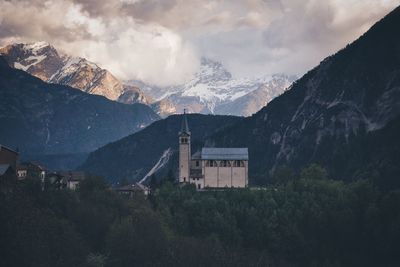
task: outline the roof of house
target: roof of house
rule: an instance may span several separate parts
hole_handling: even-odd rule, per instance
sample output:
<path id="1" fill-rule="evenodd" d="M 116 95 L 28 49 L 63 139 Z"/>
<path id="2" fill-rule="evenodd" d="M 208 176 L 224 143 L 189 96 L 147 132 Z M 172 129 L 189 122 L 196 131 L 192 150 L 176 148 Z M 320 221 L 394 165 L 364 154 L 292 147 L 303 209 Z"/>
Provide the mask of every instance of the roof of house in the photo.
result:
<path id="1" fill-rule="evenodd" d="M 85 179 L 86 177 L 86 173 L 82 171 L 63 171 L 59 172 L 59 174 L 65 177 L 69 181 L 80 181 Z"/>
<path id="2" fill-rule="evenodd" d="M 248 160 L 248 148 L 202 148 L 201 157 L 201 159 L 208 160 Z"/>
<path id="3" fill-rule="evenodd" d="M 0 164 L 0 176 L 5 174 L 7 171 L 11 166 L 8 164 Z"/>
<path id="4" fill-rule="evenodd" d="M 135 183 L 137 184 L 131 184 L 123 186 L 121 186 L 113 188 L 113 190 L 121 192 L 122 191 L 136 191 L 138 190 L 143 191 L 150 190 L 147 187 L 139 183 Z"/>
<path id="5" fill-rule="evenodd" d="M 149 190 L 149 188 L 140 183 L 136 183 L 135 186 L 136 188 L 141 190 L 144 191 Z"/>
<path id="6" fill-rule="evenodd" d="M 36 162 L 25 162 L 23 163 L 22 163 L 17 166 L 17 170 L 29 170 L 27 169 L 38 171 L 46 171 L 46 168 L 42 165 Z"/>
<path id="7" fill-rule="evenodd" d="M 20 154 L 18 152 L 10 148 L 0 144 L 0 152 L 3 148 L 4 149 L 16 154 Z"/>
<path id="8" fill-rule="evenodd" d="M 126 185 L 113 188 L 114 191 L 119 191 L 117 192 L 126 191 L 134 191 L 135 189 L 134 185 L 129 184 L 131 185 Z"/>

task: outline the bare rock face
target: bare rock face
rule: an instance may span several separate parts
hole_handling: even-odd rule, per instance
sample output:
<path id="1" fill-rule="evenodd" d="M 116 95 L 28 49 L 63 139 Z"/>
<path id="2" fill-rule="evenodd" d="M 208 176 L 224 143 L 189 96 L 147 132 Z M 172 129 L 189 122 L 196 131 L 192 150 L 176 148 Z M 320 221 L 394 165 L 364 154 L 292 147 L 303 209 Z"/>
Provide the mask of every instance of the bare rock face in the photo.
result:
<path id="1" fill-rule="evenodd" d="M 164 100 L 157 101 L 151 104 L 152 109 L 159 115 L 162 117 L 166 117 L 172 114 L 178 113 L 177 112 L 175 105 L 166 99 L 162 99 Z"/>
<path id="2" fill-rule="evenodd" d="M 149 105 L 151 103 L 152 99 L 144 94 L 138 87 L 128 85 L 124 85 L 123 92 L 118 98 L 118 102 L 125 103 L 125 104 L 136 103 L 141 103 Z"/>
<path id="3" fill-rule="evenodd" d="M 64 64 L 65 58 L 59 54 L 55 48 L 45 42 L 36 42 L 38 43 L 24 44 L 14 44 L 6 46 L 7 47 L 0 48 L 0 52 L 7 61 L 10 67 L 11 67 L 23 70 L 43 80 L 44 81 L 48 81 Z"/>
<path id="4" fill-rule="evenodd" d="M 13 44 L 0 48 L 0 52 L 11 67 L 23 70 L 47 82 L 70 86 L 87 93 L 103 96 L 111 100 L 120 101 L 127 104 L 139 103 L 148 104 L 148 99 L 139 88 L 132 89 L 130 86 L 126 86 L 112 74 L 107 70 L 83 58 L 70 56 L 61 54 L 52 46 L 45 42 L 38 42 L 27 44 Z M 132 97 L 122 96 L 128 92 L 132 92 L 132 90 L 136 92 L 137 97 Z"/>

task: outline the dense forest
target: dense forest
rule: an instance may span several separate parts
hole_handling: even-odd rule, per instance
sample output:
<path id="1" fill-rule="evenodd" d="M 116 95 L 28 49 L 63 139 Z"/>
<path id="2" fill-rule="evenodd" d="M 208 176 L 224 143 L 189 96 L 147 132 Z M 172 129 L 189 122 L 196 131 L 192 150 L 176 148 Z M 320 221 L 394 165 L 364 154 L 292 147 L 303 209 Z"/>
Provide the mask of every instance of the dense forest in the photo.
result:
<path id="1" fill-rule="evenodd" d="M 203 266 L 400 266 L 400 191 L 381 188 L 372 180 L 361 180 L 350 183 L 329 180 L 325 170 L 317 165 L 311 165 L 297 174 L 285 168 L 279 171 L 274 183 L 265 188 L 235 189 L 198 192 L 191 186 L 180 187 L 168 181 L 161 184 L 153 183 L 153 192 L 147 199 L 140 195 L 130 198 L 114 193 L 102 178 L 91 177 L 82 182 L 78 191 L 59 190 L 46 184 L 43 188 L 39 181 L 28 179 L 22 182 L 2 181 L 0 197 L 0 225 L 2 230 L 0 234 L 0 266 Z"/>

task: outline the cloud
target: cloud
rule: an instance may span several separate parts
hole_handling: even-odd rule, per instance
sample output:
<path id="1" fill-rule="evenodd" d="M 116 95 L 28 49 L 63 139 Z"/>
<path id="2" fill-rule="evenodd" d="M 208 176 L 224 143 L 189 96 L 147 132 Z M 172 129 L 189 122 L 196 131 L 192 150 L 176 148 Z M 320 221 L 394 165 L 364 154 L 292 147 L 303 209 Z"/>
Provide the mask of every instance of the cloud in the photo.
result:
<path id="1" fill-rule="evenodd" d="M 105 10 L 100 6 L 90 14 L 79 4 L 67 1 L 48 1 L 43 4 L 39 1 L 37 3 L 28 1 L 8 1 L 0 3 L 0 42 L 4 45 L 11 42 L 25 42 L 43 40 L 51 43 L 56 47 L 70 54 L 87 58 L 110 70 L 113 74 L 122 79 L 140 79 L 153 84 L 164 86 L 180 83 L 188 79 L 198 69 L 200 57 L 196 54 L 196 49 L 187 41 L 183 40 L 180 34 L 160 25 L 151 23 L 147 24 L 139 23 L 131 17 L 118 16 L 110 17 L 103 14 Z"/>
<path id="2" fill-rule="evenodd" d="M 399 4 L 400 0 L 234 0 L 227 1 L 217 0 L 78 0 L 11 0 L 0 2 L 0 44 L 5 44 L 15 41 L 23 42 L 44 40 L 69 53 L 87 58 L 110 70 L 121 79 L 139 79 L 159 85 L 177 84 L 189 79 L 198 68 L 200 56 L 205 56 L 221 61 L 236 76 L 251 76 L 281 72 L 300 75 L 316 65 L 325 57 L 337 51 L 366 31 L 370 26 Z"/>

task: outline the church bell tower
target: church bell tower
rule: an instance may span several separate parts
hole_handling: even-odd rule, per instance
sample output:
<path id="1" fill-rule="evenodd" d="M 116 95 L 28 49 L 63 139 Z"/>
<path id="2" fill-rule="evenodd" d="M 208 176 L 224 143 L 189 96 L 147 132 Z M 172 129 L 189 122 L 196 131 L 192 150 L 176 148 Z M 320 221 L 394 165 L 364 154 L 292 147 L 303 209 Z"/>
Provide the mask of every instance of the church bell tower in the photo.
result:
<path id="1" fill-rule="evenodd" d="M 182 122 L 181 130 L 179 133 L 179 182 L 182 183 L 189 182 L 190 164 L 191 155 L 191 151 L 190 138 L 191 136 L 188 125 L 186 113 L 185 109 L 184 112 Z"/>

